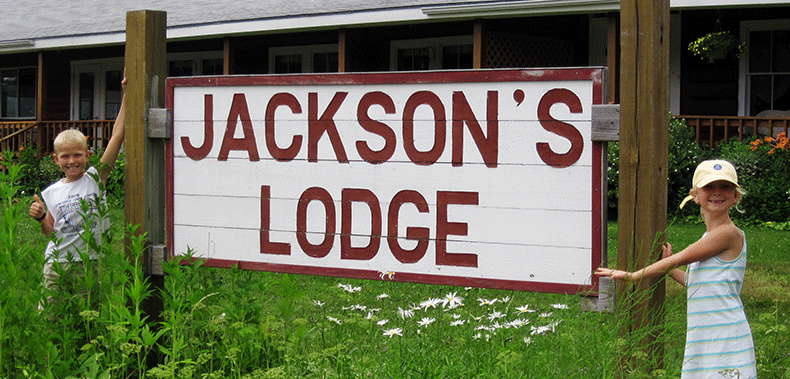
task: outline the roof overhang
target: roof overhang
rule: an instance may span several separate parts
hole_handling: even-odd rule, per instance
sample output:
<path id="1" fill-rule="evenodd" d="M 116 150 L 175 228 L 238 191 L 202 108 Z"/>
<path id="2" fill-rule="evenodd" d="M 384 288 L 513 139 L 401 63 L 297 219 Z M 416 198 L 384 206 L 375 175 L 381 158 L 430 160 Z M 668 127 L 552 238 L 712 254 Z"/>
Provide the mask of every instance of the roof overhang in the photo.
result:
<path id="1" fill-rule="evenodd" d="M 295 16 L 194 24 L 168 25 L 166 38 L 171 41 L 238 36 L 260 34 L 339 29 L 381 25 L 393 25 L 410 23 L 493 17 L 507 17 L 618 12 L 620 8 L 620 0 L 522 0 L 518 1 L 493 1 L 422 7 L 394 8 Z M 19 40 L 0 41 L 0 54 L 119 45 L 124 44 L 126 36 L 124 29 L 102 33 L 34 38 Z M 787 5 L 787 0 L 669 0 L 672 10 L 732 7 L 763 7 Z"/>

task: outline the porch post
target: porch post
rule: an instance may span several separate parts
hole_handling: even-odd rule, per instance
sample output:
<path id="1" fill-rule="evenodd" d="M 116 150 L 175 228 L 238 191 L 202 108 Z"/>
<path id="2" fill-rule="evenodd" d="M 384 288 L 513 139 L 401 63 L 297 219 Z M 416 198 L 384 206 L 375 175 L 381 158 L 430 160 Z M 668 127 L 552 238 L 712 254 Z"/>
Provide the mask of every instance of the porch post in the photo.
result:
<path id="1" fill-rule="evenodd" d="M 485 26 L 482 20 L 475 20 L 473 30 L 473 69 L 480 69 L 485 68 L 486 55 L 485 48 L 486 50 L 485 41 Z"/>
<path id="2" fill-rule="evenodd" d="M 669 0 L 622 0 L 621 5 L 621 26 L 620 127 L 620 159 L 618 221 L 618 269 L 634 271 L 644 267 L 660 258 L 661 248 L 665 240 L 667 198 L 668 134 L 669 100 Z M 662 366 L 663 349 L 655 343 L 663 317 L 661 310 L 665 295 L 664 279 L 642 280 L 634 285 L 618 282 L 618 311 L 627 319 L 621 332 L 622 338 L 633 345 L 621 350 L 630 352 L 621 357 L 622 364 L 646 374 Z M 641 360 L 632 353 L 642 350 L 648 359 Z"/>
<path id="3" fill-rule="evenodd" d="M 37 71 L 36 114 L 36 120 L 38 124 L 36 128 L 36 145 L 39 149 L 38 154 L 42 156 L 42 150 L 44 150 L 43 143 L 43 127 L 41 123 L 45 118 L 43 114 L 46 108 L 44 105 L 47 101 L 46 96 L 45 72 L 44 65 L 45 60 L 43 56 L 44 52 L 43 51 L 38 53 Z"/>
<path id="4" fill-rule="evenodd" d="M 233 68 L 234 64 L 233 55 L 234 57 L 233 51 L 233 47 L 231 46 L 231 42 L 230 37 L 226 37 L 223 41 L 223 75 L 229 75 L 233 74 Z"/>
<path id="5" fill-rule="evenodd" d="M 338 32 L 338 72 L 344 73 L 349 71 L 348 52 L 348 38 L 346 29 L 340 29 Z"/>

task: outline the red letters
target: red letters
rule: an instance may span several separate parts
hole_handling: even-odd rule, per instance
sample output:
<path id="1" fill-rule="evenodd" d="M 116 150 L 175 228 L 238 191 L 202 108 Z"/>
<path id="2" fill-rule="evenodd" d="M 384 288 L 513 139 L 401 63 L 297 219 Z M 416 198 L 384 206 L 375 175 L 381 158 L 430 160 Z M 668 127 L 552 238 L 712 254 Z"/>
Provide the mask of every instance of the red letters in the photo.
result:
<path id="1" fill-rule="evenodd" d="M 420 165 L 430 165 L 437 162 L 444 149 L 446 138 L 446 119 L 444 106 L 440 98 L 432 92 L 428 91 L 419 91 L 410 96 L 405 105 L 403 113 L 403 130 L 404 148 L 407 155 L 413 163 Z M 415 146 L 414 133 L 414 115 L 416 108 L 421 105 L 427 105 L 432 108 L 434 115 L 434 144 L 430 151 L 424 152 L 417 150 Z"/>
<path id="2" fill-rule="evenodd" d="M 367 189 L 347 188 L 342 190 L 341 199 L 341 207 L 340 260 L 371 260 L 377 255 L 380 249 L 383 221 L 380 202 L 373 192 Z M 327 190 L 319 187 L 312 187 L 305 190 L 300 197 L 296 210 L 296 239 L 303 252 L 312 258 L 323 258 L 328 255 L 334 244 L 336 228 L 336 208 L 331 195 Z M 400 208 L 407 203 L 413 204 L 420 213 L 429 213 L 429 204 L 419 192 L 412 190 L 402 190 L 392 197 L 387 214 L 387 244 L 394 257 L 401 263 L 409 264 L 418 262 L 425 256 L 430 240 L 430 228 L 410 226 L 406 228 L 406 239 L 418 241 L 416 247 L 410 250 L 400 247 L 398 233 Z M 457 192 L 437 191 L 436 242 L 436 264 L 447 266 L 477 267 L 477 255 L 470 253 L 451 253 L 447 251 L 447 236 L 452 235 L 468 235 L 468 224 L 448 221 L 447 209 L 449 205 L 477 205 L 479 194 L 475 192 Z M 270 186 L 261 186 L 261 224 L 260 237 L 262 254 L 290 255 L 290 244 L 282 242 L 271 242 L 269 233 L 271 225 Z M 360 247 L 351 247 L 352 222 L 352 206 L 354 202 L 364 203 L 370 211 L 371 222 L 368 245 Z M 307 207 L 313 200 L 322 203 L 326 215 L 322 242 L 316 246 L 307 239 Z"/>
<path id="3" fill-rule="evenodd" d="M 213 95 L 207 94 L 204 97 L 204 140 L 203 145 L 199 148 L 193 147 L 186 136 L 182 136 L 181 140 L 184 151 L 187 156 L 196 161 L 203 159 L 208 155 L 213 145 L 214 132 L 213 129 Z"/>
<path id="4" fill-rule="evenodd" d="M 341 226 L 341 259 L 368 260 L 373 258 L 379 250 L 382 226 L 381 209 L 377 198 L 372 191 L 364 189 L 342 189 L 341 212 L 342 217 Z M 352 202 L 361 202 L 366 204 L 370 210 L 371 214 L 371 227 L 369 236 L 370 238 L 368 245 L 360 248 L 351 247 L 352 219 Z"/>
<path id="5" fill-rule="evenodd" d="M 403 249 L 398 242 L 399 210 L 402 204 L 407 203 L 413 203 L 421 213 L 427 213 L 429 209 L 426 201 L 423 196 L 416 191 L 410 190 L 402 190 L 395 195 L 391 201 L 388 213 L 388 244 L 395 258 L 402 263 L 414 263 L 419 261 L 425 254 L 427 250 L 430 230 L 428 228 L 420 227 L 407 227 L 406 232 L 406 238 L 412 240 L 417 240 L 418 244 L 414 249 L 410 250 Z"/>
<path id="6" fill-rule="evenodd" d="M 234 94 L 226 130 L 217 160 L 224 161 L 228 159 L 229 150 L 247 150 L 250 161 L 258 161 L 259 157 L 252 124 L 250 117 L 245 95 L 241 93 Z M 237 123 L 241 118 L 242 128 L 244 136 L 240 139 L 234 138 Z"/>
<path id="7" fill-rule="evenodd" d="M 382 163 L 390 159 L 395 152 L 396 144 L 396 136 L 394 132 L 388 125 L 378 121 L 372 120 L 368 114 L 368 109 L 375 104 L 382 106 L 386 114 L 394 114 L 396 111 L 393 100 L 386 94 L 382 92 L 372 92 L 365 94 L 361 99 L 357 111 L 357 120 L 361 127 L 367 131 L 379 135 L 384 139 L 385 143 L 384 147 L 378 151 L 374 151 L 370 149 L 366 142 L 357 140 L 356 144 L 358 153 L 365 161 L 375 164 Z"/>
<path id="8" fill-rule="evenodd" d="M 447 235 L 457 235 L 464 236 L 468 234 L 468 227 L 467 223 L 448 222 L 447 217 L 447 205 L 452 204 L 478 205 L 478 193 L 474 192 L 461 192 L 437 191 L 437 221 L 436 252 L 436 264 L 439 265 L 471 267 L 477 267 L 477 255 L 466 253 L 447 253 Z"/>
<path id="9" fill-rule="evenodd" d="M 318 187 L 311 187 L 304 191 L 298 202 L 297 211 L 297 222 L 296 235 L 298 243 L 304 252 L 308 255 L 315 258 L 321 258 L 326 256 L 331 249 L 333 244 L 335 231 L 335 207 L 331 196 L 325 189 Z M 306 236 L 307 226 L 307 207 L 312 200 L 317 200 L 321 202 L 325 208 L 326 216 L 324 239 L 322 243 L 318 245 L 313 245 L 308 241 Z"/>
<path id="10" fill-rule="evenodd" d="M 339 163 L 348 163 L 349 161 L 333 118 L 348 93 L 346 92 L 337 92 L 319 119 L 318 114 L 318 93 L 312 92 L 308 94 L 308 161 L 313 162 L 317 162 L 317 148 L 318 142 L 326 131 Z"/>
<path id="11" fill-rule="evenodd" d="M 584 144 L 583 138 L 581 134 L 573 125 L 556 120 L 549 113 L 551 106 L 557 103 L 561 103 L 566 104 L 572 113 L 582 113 L 582 108 L 581 101 L 571 90 L 557 88 L 549 91 L 541 98 L 538 107 L 538 117 L 543 128 L 551 132 L 566 138 L 571 142 L 571 147 L 567 152 L 562 154 L 552 151 L 548 144 L 544 142 L 537 143 L 536 146 L 538 153 L 543 162 L 553 167 L 560 168 L 565 168 L 575 163 L 580 157 L 583 150 Z"/>
<path id="12" fill-rule="evenodd" d="M 261 221 L 260 236 L 261 252 L 267 254 L 290 255 L 290 244 L 279 242 L 270 242 L 270 194 L 270 186 L 261 186 Z"/>
<path id="13" fill-rule="evenodd" d="M 487 104 L 487 136 L 484 136 L 481 128 L 466 99 L 463 92 L 458 91 L 453 93 L 452 155 L 452 166 L 463 166 L 463 125 L 466 123 L 473 138 L 487 167 L 497 167 L 498 155 L 498 93 L 495 91 L 488 91 Z"/>
<path id="14" fill-rule="evenodd" d="M 277 146 L 275 139 L 275 115 L 276 109 L 280 106 L 287 106 L 293 114 L 297 114 L 301 113 L 301 107 L 296 97 L 288 93 L 276 93 L 269 101 L 266 109 L 265 124 L 265 132 L 267 148 L 273 158 L 279 161 L 290 161 L 297 155 L 300 149 L 302 141 L 302 136 L 298 135 L 294 136 L 291 144 L 288 148 L 282 149 Z"/>

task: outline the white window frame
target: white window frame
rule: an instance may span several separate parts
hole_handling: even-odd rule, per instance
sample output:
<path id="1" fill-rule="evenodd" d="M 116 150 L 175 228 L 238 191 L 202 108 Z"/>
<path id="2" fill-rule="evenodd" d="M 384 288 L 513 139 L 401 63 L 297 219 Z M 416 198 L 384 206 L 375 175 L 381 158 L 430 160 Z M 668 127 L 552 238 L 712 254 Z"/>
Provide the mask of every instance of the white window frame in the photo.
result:
<path id="1" fill-rule="evenodd" d="M 0 114 L 0 120 L 34 120 L 39 116 L 37 115 L 38 109 L 38 101 L 40 101 L 37 95 L 34 95 L 35 107 L 33 116 L 23 116 L 9 117 L 5 115 Z M 16 67 L 1 67 L 0 71 L 7 70 L 17 70 L 17 78 L 20 78 L 19 72 L 24 69 L 32 69 L 36 71 L 36 66 L 20 66 Z M 18 82 L 17 87 L 17 108 L 21 108 L 21 99 L 19 95 L 20 90 Z M 36 86 L 38 86 L 38 73 L 36 72 Z M 1 97 L 0 101 L 2 101 Z"/>
<path id="2" fill-rule="evenodd" d="M 442 68 L 442 49 L 444 46 L 469 45 L 474 43 L 473 35 L 462 35 L 460 36 L 442 37 L 400 40 L 394 40 L 390 42 L 390 71 L 396 71 L 398 63 L 398 50 L 409 48 L 427 48 L 433 51 L 434 56 L 430 57 L 428 70 L 438 70 Z"/>
<path id="3" fill-rule="evenodd" d="M 301 60 L 302 64 L 301 71 L 303 73 L 310 73 L 314 72 L 313 63 L 313 55 L 317 53 L 339 53 L 339 49 L 337 44 L 320 44 L 316 45 L 282 46 L 270 47 L 268 51 L 268 73 L 273 74 L 275 71 L 275 57 L 285 55 L 301 55 Z"/>
<path id="4" fill-rule="evenodd" d="M 191 76 L 202 76 L 203 68 L 203 61 L 207 59 L 223 59 L 223 51 L 201 51 L 197 52 L 169 53 L 167 54 L 168 60 L 168 70 L 170 61 L 188 60 L 192 60 L 195 64 L 195 73 Z"/>
<path id="5" fill-rule="evenodd" d="M 79 120 L 79 96 L 80 74 L 87 73 L 93 73 L 95 79 L 94 86 L 93 109 L 93 120 L 106 119 L 104 112 L 105 112 L 106 92 L 105 94 L 106 82 L 106 73 L 109 71 L 122 71 L 124 64 L 123 58 L 111 58 L 107 59 L 85 60 L 71 62 L 71 85 L 70 116 L 71 120 Z"/>
<path id="6" fill-rule="evenodd" d="M 79 120 L 79 96 L 80 74 L 85 73 L 90 73 L 94 74 L 95 81 L 94 85 L 93 112 L 93 119 L 106 119 L 106 95 L 105 91 L 106 85 L 106 73 L 109 71 L 122 71 L 124 67 L 124 58 L 120 57 L 114 58 L 71 61 L 70 120 Z M 222 51 L 203 51 L 201 52 L 171 53 L 167 54 L 169 68 L 169 62 L 175 60 L 193 60 L 195 63 L 195 71 L 197 76 L 202 74 L 202 68 L 203 60 L 208 59 L 222 59 L 223 55 Z"/>
<path id="7" fill-rule="evenodd" d="M 740 26 L 740 41 L 746 42 L 744 51 L 741 54 L 739 60 L 739 102 L 738 116 L 745 116 L 749 114 L 750 105 L 749 66 L 749 42 L 750 33 L 755 31 L 778 30 L 790 30 L 790 19 L 774 19 L 772 20 L 755 20 L 741 21 Z"/>

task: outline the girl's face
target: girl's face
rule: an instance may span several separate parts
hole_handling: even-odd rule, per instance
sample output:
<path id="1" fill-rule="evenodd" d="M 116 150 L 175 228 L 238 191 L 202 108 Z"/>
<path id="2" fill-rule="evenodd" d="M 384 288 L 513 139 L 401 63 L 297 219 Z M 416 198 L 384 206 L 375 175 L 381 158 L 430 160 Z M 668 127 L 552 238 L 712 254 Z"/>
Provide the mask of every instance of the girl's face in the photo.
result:
<path id="1" fill-rule="evenodd" d="M 729 181 L 719 180 L 710 183 L 703 187 L 694 189 L 690 192 L 694 198 L 695 202 L 699 204 L 703 210 L 714 211 L 727 211 L 737 203 L 739 196 L 735 185 Z"/>

